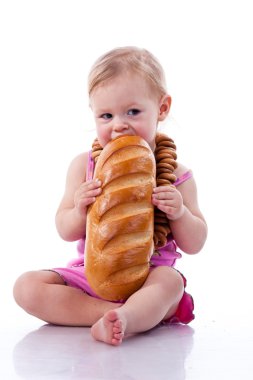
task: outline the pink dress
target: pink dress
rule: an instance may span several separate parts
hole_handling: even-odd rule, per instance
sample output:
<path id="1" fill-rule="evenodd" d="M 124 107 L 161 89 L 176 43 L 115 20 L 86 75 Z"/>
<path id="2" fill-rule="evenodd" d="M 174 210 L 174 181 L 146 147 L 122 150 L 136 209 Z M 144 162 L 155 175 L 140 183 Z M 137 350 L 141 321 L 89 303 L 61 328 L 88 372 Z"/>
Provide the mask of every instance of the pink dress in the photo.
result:
<path id="1" fill-rule="evenodd" d="M 53 271 L 57 272 L 63 279 L 66 285 L 80 289 L 95 298 L 100 298 L 90 287 L 85 274 L 85 238 L 84 238 L 80 240 L 79 239 L 77 247 L 78 256 L 69 262 L 65 268 L 54 268 Z M 150 260 L 150 270 L 159 266 L 165 266 L 174 267 L 177 259 L 181 258 L 181 254 L 177 250 L 176 244 L 171 235 L 169 235 L 165 246 L 159 249 L 159 254 L 153 255 Z M 193 313 L 194 307 L 193 298 L 185 290 L 175 315 L 165 322 L 168 323 L 182 323 L 186 324 L 192 321 L 195 317 Z M 86 180 L 93 179 L 94 163 L 91 157 L 91 152 L 89 152 L 89 156 L 86 174 Z M 187 171 L 184 175 L 177 179 L 174 185 L 177 186 L 184 182 L 192 177 L 192 171 Z M 186 279 L 180 272 L 184 282 L 184 287 L 186 287 Z"/>

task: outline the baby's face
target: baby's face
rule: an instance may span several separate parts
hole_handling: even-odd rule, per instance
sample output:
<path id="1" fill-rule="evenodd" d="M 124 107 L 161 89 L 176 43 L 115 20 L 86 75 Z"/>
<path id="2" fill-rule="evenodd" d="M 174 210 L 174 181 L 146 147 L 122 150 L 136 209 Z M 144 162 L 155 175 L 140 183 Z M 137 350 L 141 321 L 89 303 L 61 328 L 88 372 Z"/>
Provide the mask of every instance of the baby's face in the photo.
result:
<path id="1" fill-rule="evenodd" d="M 152 93 L 151 88 L 143 78 L 136 74 L 125 73 L 127 75 L 121 75 L 96 88 L 93 92 L 90 99 L 90 103 L 95 119 L 98 139 L 103 148 L 110 140 L 122 135 L 138 135 L 148 142 L 153 150 L 155 146 L 155 138 L 158 120 L 159 120 L 160 108 L 159 100 L 157 94 Z"/>

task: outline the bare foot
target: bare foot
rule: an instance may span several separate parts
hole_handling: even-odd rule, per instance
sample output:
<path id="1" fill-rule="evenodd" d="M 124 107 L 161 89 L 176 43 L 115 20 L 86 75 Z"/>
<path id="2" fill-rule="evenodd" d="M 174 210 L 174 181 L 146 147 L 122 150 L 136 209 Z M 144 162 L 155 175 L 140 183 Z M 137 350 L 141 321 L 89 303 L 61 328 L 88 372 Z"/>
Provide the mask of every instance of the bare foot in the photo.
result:
<path id="1" fill-rule="evenodd" d="M 124 337 L 124 333 L 126 328 L 126 320 L 121 314 L 118 309 L 109 311 L 91 327 L 91 333 L 94 339 L 116 346 L 121 344 Z"/>

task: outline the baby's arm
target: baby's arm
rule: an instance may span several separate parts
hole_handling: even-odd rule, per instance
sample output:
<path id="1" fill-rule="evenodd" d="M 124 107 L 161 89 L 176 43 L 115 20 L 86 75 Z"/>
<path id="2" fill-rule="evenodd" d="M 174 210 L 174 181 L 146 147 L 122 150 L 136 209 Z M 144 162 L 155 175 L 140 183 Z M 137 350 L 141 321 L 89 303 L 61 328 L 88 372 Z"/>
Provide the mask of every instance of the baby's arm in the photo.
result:
<path id="1" fill-rule="evenodd" d="M 101 184 L 95 180 L 85 181 L 88 155 L 87 153 L 83 153 L 75 158 L 70 165 L 67 175 L 66 181 L 65 192 L 62 199 L 56 214 L 56 226 L 59 233 L 62 238 L 67 241 L 75 241 L 85 236 L 87 209 L 88 205 L 95 201 L 95 197 L 101 193 Z"/>
<path id="2" fill-rule="evenodd" d="M 170 222 L 170 227 L 175 240 L 180 249 L 187 253 L 191 254 L 199 252 L 204 245 L 207 235 L 207 225 L 201 212 L 198 205 L 196 184 L 194 178 L 192 178 L 179 185 L 177 188 L 173 186 L 162 186 L 154 189 L 153 200 L 154 205 L 164 212 L 165 212 Z M 180 165 L 176 174 L 179 177 L 186 169 Z"/>

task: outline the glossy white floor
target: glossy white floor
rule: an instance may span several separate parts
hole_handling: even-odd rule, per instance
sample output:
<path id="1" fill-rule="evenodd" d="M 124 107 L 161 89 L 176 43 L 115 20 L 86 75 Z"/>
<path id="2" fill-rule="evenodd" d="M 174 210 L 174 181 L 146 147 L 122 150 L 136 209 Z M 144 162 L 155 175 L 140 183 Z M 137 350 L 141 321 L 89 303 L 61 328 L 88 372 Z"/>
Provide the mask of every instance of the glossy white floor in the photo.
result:
<path id="1" fill-rule="evenodd" d="M 0 378 L 9 380 L 16 379 L 62 379 L 112 379 L 119 380 L 123 379 L 142 380 L 164 379 L 181 380 L 187 379 L 200 380 L 237 379 L 241 378 L 245 380 L 252 379 L 253 367 L 252 357 L 253 353 L 253 339 L 252 312 L 247 316 L 245 312 L 231 318 L 221 316 L 217 319 L 213 319 L 206 315 L 199 316 L 190 326 L 179 325 L 158 327 L 149 332 L 127 338 L 120 347 L 114 347 L 94 341 L 91 336 L 88 328 L 74 328 L 46 325 L 42 322 L 25 314 L 10 299 L 7 303 L 8 313 L 2 314 L 1 321 L 0 359 L 1 357 Z"/>

